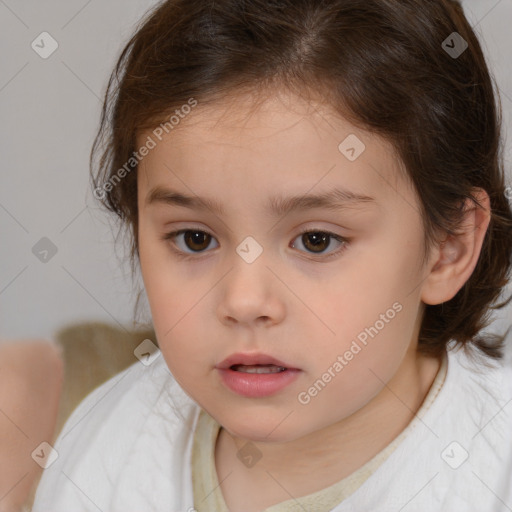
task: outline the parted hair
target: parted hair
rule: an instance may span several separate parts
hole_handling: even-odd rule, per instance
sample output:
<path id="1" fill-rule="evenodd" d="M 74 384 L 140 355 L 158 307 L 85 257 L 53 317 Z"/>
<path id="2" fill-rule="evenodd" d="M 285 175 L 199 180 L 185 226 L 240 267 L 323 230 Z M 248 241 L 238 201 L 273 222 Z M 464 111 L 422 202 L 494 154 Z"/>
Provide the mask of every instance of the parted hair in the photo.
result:
<path id="1" fill-rule="evenodd" d="M 90 155 L 91 177 L 94 194 L 129 234 L 132 273 L 138 262 L 137 160 L 135 156 L 137 136 L 167 121 L 172 114 L 193 101 L 203 106 L 242 91 L 267 92 L 282 87 L 304 97 L 321 98 L 324 103 L 355 125 L 385 138 L 393 145 L 418 196 L 423 220 L 425 256 L 440 235 L 459 233 L 466 198 L 480 207 L 473 190 L 482 187 L 490 197 L 491 218 L 476 268 L 466 283 L 452 299 L 439 305 L 425 305 L 418 342 L 418 351 L 434 356 L 442 354 L 450 340 L 468 350 L 472 345 L 492 359 L 501 358 L 505 337 L 481 331 L 491 323 L 491 311 L 509 304 L 511 297 L 498 303 L 510 278 L 512 246 L 512 213 L 506 189 L 501 131 L 501 105 L 498 87 L 488 68 L 479 40 L 456 0 L 168 0 L 159 3 L 146 13 L 118 58 L 106 89 L 100 124 Z"/>

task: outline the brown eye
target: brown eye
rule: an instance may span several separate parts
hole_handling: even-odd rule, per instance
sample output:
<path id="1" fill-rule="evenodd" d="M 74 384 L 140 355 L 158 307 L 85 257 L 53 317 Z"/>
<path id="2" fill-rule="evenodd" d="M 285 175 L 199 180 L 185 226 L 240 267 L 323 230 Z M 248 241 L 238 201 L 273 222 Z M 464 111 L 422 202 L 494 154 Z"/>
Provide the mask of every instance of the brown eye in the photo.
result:
<path id="1" fill-rule="evenodd" d="M 337 256 L 347 247 L 349 240 L 337 234 L 325 231 L 315 230 L 301 232 L 296 238 L 304 247 L 305 251 L 317 255 L 322 256 L 323 260 Z M 171 247 L 174 252 L 180 256 L 184 257 L 206 253 L 211 241 L 216 239 L 212 235 L 205 231 L 192 229 L 183 229 L 164 234 L 162 239 L 166 241 L 170 240 L 175 247 Z M 333 239 L 338 244 L 338 248 L 328 251 L 332 244 Z M 296 248 L 293 242 L 292 247 Z"/>
<path id="2" fill-rule="evenodd" d="M 334 233 L 316 230 L 303 231 L 297 238 L 308 252 L 311 254 L 325 255 L 326 258 L 337 255 L 340 251 L 344 249 L 347 243 L 346 239 Z M 332 240 L 336 241 L 340 247 L 338 250 L 325 252 L 331 245 Z M 295 247 L 295 243 L 291 246 Z"/>
<path id="3" fill-rule="evenodd" d="M 179 230 L 168 233 L 164 236 L 164 240 L 170 240 L 178 247 L 178 251 L 186 254 L 201 253 L 209 246 L 213 238 L 209 233 L 199 230 Z"/>
<path id="4" fill-rule="evenodd" d="M 210 235 L 204 232 L 198 231 L 189 231 L 184 231 L 184 241 L 187 247 L 195 251 L 199 251 L 203 250 L 208 247 L 211 239 Z"/>
<path id="5" fill-rule="evenodd" d="M 309 232 L 302 235 L 302 240 L 305 247 L 313 252 L 321 252 L 325 250 L 329 245 L 330 239 L 330 235 L 322 232 Z"/>

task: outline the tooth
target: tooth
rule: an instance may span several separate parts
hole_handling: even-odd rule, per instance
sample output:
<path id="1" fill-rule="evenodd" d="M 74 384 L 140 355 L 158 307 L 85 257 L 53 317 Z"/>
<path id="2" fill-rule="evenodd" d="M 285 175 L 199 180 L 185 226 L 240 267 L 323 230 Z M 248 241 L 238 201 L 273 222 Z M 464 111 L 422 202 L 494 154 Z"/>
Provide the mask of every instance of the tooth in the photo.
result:
<path id="1" fill-rule="evenodd" d="M 234 365 L 233 368 L 234 370 L 239 371 L 245 373 L 259 374 L 278 373 L 287 369 L 279 366 L 271 365 Z"/>

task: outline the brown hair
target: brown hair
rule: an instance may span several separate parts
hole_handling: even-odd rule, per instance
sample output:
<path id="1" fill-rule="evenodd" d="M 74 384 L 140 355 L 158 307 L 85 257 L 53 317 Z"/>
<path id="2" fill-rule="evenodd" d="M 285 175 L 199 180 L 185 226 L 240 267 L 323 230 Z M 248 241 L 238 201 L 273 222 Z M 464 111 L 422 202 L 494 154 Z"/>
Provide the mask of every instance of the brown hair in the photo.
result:
<path id="1" fill-rule="evenodd" d="M 506 196 L 501 139 L 501 105 L 479 43 L 458 2 L 449 0 L 167 0 L 149 11 L 123 50 L 112 73 L 105 96 L 100 126 L 91 153 L 91 168 L 94 193 L 110 211 L 114 212 L 131 236 L 132 273 L 138 256 L 137 178 L 135 152 L 136 136 L 168 119 L 174 110 L 196 101 L 204 105 L 240 91 L 271 91 L 273 87 L 285 87 L 297 94 L 315 96 L 357 126 L 383 136 L 393 144 L 420 199 L 425 235 L 425 255 L 439 232 L 454 234 L 461 222 L 464 199 L 469 198 L 480 206 L 473 194 L 473 187 L 482 187 L 491 197 L 491 219 L 475 271 L 453 299 L 438 305 L 426 305 L 419 337 L 418 351 L 438 357 L 451 339 L 465 347 L 471 343 L 492 358 L 501 358 L 504 336 L 479 333 L 489 322 L 490 309 L 500 309 L 510 302 L 494 305 L 509 279 L 512 248 L 512 212 Z M 452 33 L 456 31 L 469 45 L 459 56 L 446 51 L 455 46 Z M 101 150 L 98 168 L 94 173 L 94 156 Z"/>

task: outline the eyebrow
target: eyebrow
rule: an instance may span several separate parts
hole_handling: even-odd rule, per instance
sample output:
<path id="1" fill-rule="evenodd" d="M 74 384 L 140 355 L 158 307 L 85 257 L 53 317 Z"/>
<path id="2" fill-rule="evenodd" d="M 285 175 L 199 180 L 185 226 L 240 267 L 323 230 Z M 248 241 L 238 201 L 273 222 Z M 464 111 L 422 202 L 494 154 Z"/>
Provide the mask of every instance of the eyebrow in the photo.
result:
<path id="1" fill-rule="evenodd" d="M 375 198 L 342 188 L 334 188 L 324 193 L 311 195 L 302 195 L 285 197 L 281 196 L 270 197 L 267 208 L 273 216 L 279 217 L 291 212 L 313 209 L 323 208 L 331 210 L 341 210 L 351 207 L 358 207 L 373 206 L 377 204 Z M 225 215 L 224 207 L 214 199 L 196 196 L 191 196 L 169 189 L 158 186 L 150 191 L 146 197 L 145 205 L 163 204 L 188 208 L 202 211 L 209 210 L 219 215 Z"/>

